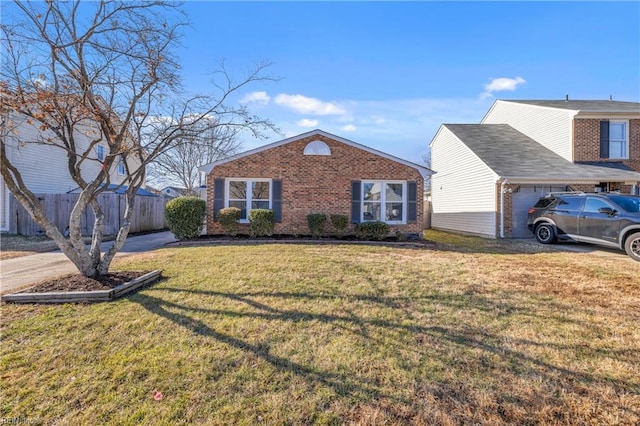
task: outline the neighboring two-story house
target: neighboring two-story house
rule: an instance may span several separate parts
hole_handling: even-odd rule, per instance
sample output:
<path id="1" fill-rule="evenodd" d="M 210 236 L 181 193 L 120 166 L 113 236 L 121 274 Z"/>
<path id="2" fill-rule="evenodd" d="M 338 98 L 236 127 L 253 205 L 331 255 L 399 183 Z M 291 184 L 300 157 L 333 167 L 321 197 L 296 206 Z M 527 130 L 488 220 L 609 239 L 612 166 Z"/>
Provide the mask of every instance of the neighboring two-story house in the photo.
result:
<path id="1" fill-rule="evenodd" d="M 2 132 L 3 141 L 9 161 L 18 169 L 27 187 L 36 194 L 47 194 L 66 193 L 76 191 L 78 187 L 69 174 L 66 153 L 63 149 L 46 143 L 47 139 L 54 136 L 47 131 L 42 131 L 38 122 L 25 116 L 10 111 L 2 123 L 5 127 Z M 87 160 L 82 163 L 81 170 L 86 180 L 92 180 L 99 172 L 108 150 L 106 143 L 96 143 L 87 156 Z M 18 201 L 13 200 L 3 179 L 0 175 L 0 231 L 10 231 L 10 223 L 9 216 L 10 208 L 10 203 Z M 75 134 L 76 152 L 84 152 L 97 137 L 98 132 L 89 125 Z M 126 179 L 124 163 L 120 162 L 115 164 L 110 174 L 110 184 L 117 186 Z M 138 167 L 129 159 L 131 167 Z"/>
<path id="2" fill-rule="evenodd" d="M 612 101 L 575 101 L 497 100 L 479 124 L 443 124 L 431 142 L 432 169 L 436 172 L 432 179 L 432 227 L 492 237 L 526 237 L 531 235 L 526 226 L 528 208 L 541 196 L 553 191 L 581 190 L 592 192 L 617 190 L 628 193 L 638 193 L 640 181 L 640 103 Z"/>

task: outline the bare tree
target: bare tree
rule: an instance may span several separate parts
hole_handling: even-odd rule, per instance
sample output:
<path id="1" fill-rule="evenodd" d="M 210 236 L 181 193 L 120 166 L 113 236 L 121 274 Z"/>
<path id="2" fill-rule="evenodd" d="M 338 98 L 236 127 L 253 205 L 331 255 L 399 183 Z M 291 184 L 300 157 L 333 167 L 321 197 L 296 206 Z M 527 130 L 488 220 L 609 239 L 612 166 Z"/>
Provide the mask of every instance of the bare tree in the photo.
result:
<path id="1" fill-rule="evenodd" d="M 210 119 L 203 122 L 203 127 L 207 128 L 194 139 L 174 146 L 158 155 L 153 163 L 151 163 L 148 172 L 149 178 L 147 183 L 157 183 L 162 185 L 175 184 L 184 188 L 192 195 L 197 195 L 196 188 L 200 183 L 198 167 L 232 155 L 240 151 L 242 145 L 238 138 L 238 128 L 219 125 L 215 119 Z"/>
<path id="2" fill-rule="evenodd" d="M 106 274 L 115 255 L 122 247 L 129 232 L 136 192 L 145 181 L 147 165 L 169 150 L 192 143 L 202 131 L 220 126 L 249 132 L 258 137 L 273 126 L 270 122 L 251 115 L 245 106 L 230 104 L 229 97 L 247 85 L 272 79 L 262 75 L 268 64 L 259 64 L 239 81 L 232 79 L 223 67 L 215 77 L 212 93 L 207 95 L 187 95 L 182 89 L 175 51 L 187 19 L 177 3 L 170 1 L 140 1 L 60 2 L 51 0 L 44 2 L 15 2 L 16 23 L 2 24 L 2 51 L 7 53 L 2 63 L 0 88 L 2 115 L 0 158 L 2 176 L 14 196 L 76 266 L 81 274 L 90 277 Z M 25 184 L 20 172 L 7 157 L 7 145 L 16 143 L 31 144 L 58 149 L 66 155 L 68 172 L 81 191 L 69 219 L 69 237 L 65 237 L 46 215 L 37 197 Z M 110 173 L 120 160 L 124 166 L 127 204 L 116 239 L 105 253 L 100 251 L 104 230 L 104 215 L 95 198 L 110 184 Z M 41 135 L 28 141 L 14 130 L 14 117 L 24 117 L 39 128 Z M 91 246 L 87 247 L 81 235 L 81 215 L 89 207 L 95 215 Z M 93 154 L 95 145 L 106 143 L 106 152 L 97 176 L 86 174 L 84 165 L 96 160 Z M 79 144 L 79 134 L 88 136 L 89 144 Z"/>
<path id="3" fill-rule="evenodd" d="M 430 169 L 431 167 L 431 149 L 423 154 L 421 158 L 423 163 L 426 167 Z M 425 178 L 424 192 L 431 192 L 432 178 L 431 174 Z"/>

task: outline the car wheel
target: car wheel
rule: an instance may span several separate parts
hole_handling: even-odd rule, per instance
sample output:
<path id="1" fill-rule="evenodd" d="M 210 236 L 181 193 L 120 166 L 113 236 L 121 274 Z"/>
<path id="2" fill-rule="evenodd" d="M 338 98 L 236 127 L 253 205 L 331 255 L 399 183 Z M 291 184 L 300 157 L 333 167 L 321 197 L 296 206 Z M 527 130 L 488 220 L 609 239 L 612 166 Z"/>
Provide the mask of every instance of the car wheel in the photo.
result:
<path id="1" fill-rule="evenodd" d="M 633 259 L 640 262 L 640 231 L 631 235 L 626 239 L 625 244 L 625 250 L 628 255 Z"/>
<path id="2" fill-rule="evenodd" d="M 548 223 L 542 223 L 535 228 L 535 236 L 538 242 L 544 244 L 548 244 L 556 242 L 556 234 L 554 226 Z"/>

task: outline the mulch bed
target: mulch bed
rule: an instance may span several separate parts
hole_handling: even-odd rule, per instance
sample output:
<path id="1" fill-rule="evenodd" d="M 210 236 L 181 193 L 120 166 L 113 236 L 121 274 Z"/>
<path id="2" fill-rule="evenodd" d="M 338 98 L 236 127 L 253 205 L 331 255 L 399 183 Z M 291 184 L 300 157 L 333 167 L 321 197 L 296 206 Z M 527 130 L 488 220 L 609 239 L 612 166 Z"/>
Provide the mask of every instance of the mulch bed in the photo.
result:
<path id="1" fill-rule="evenodd" d="M 123 271 L 119 272 L 112 272 L 97 278 L 91 278 L 85 277 L 80 274 L 74 274 L 53 279 L 42 282 L 31 288 L 24 290 L 24 292 L 33 293 L 56 292 L 89 291 L 109 290 L 141 276 L 152 271 Z"/>
<path id="2" fill-rule="evenodd" d="M 186 241 L 240 241 L 245 240 L 268 241 L 272 240 L 279 241 L 344 241 L 348 242 L 355 241 L 366 241 L 351 234 L 345 235 L 340 237 L 331 235 L 316 237 L 309 235 L 279 234 L 274 234 L 270 236 L 253 237 L 246 234 L 239 234 L 233 237 L 225 234 L 216 234 L 212 235 L 202 235 L 193 239 L 185 240 Z M 396 236 L 388 236 L 378 241 L 387 242 L 415 242 L 426 241 L 420 238 L 400 238 Z"/>
<path id="3" fill-rule="evenodd" d="M 184 239 L 172 244 L 175 245 L 184 245 L 214 243 L 227 243 L 260 242 L 313 243 L 348 243 L 352 242 L 359 243 L 402 243 L 414 245 L 424 245 L 433 246 L 435 242 L 419 238 L 399 238 L 395 236 L 390 236 L 386 237 L 381 240 L 367 240 L 361 239 L 353 235 L 346 235 L 341 237 L 331 236 L 315 237 L 308 235 L 275 234 L 268 237 L 254 237 L 244 234 L 239 234 L 235 236 L 221 234 L 219 235 L 204 235 L 191 239 Z"/>

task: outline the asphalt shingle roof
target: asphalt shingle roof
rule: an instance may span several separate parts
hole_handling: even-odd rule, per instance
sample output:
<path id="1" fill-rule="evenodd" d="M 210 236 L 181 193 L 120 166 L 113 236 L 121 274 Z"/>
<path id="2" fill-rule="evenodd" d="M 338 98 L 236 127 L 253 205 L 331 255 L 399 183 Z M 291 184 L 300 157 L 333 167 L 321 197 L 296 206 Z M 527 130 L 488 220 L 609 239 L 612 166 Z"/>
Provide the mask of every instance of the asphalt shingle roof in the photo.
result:
<path id="1" fill-rule="evenodd" d="M 532 139 L 506 124 L 443 124 L 448 129 L 478 157 L 498 175 L 505 178 L 529 179 L 533 182 L 537 179 L 556 179 L 560 182 L 577 182 L 586 180 L 603 181 L 640 182 L 640 173 L 616 168 L 572 163 Z"/>
<path id="2" fill-rule="evenodd" d="M 634 102 L 619 101 L 599 100 L 506 100 L 505 98 L 504 102 L 509 102 L 564 109 L 581 111 L 587 113 L 640 113 L 640 103 Z"/>

